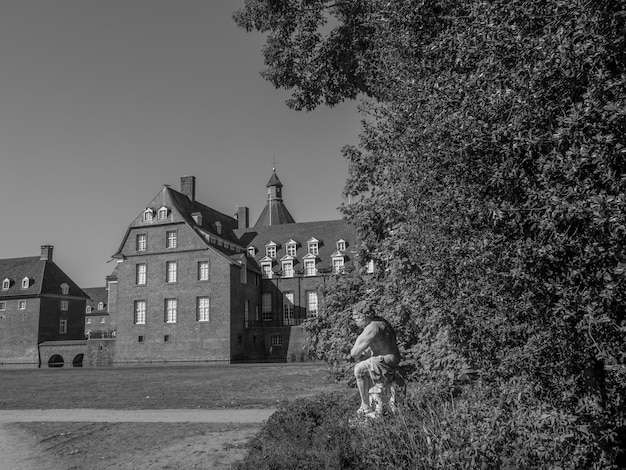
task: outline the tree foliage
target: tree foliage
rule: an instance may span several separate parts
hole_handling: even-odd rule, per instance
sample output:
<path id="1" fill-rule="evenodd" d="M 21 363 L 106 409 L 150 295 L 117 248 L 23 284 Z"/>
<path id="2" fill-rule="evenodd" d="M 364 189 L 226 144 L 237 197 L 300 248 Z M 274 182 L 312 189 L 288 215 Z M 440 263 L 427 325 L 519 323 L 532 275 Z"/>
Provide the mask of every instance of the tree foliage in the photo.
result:
<path id="1" fill-rule="evenodd" d="M 355 271 L 327 295 L 327 310 L 311 328 L 324 356 L 339 360 L 342 342 L 350 339 L 344 314 L 355 294 L 365 295 L 397 326 L 406 360 L 422 375 L 455 379 L 473 369 L 482 378 L 504 386 L 522 382 L 532 384 L 533 394 L 552 406 L 579 414 L 598 426 L 598 438 L 619 448 L 625 430 L 626 352 L 626 7 L 625 1 L 421 0 L 249 0 L 234 17 L 241 27 L 267 32 L 264 76 L 276 86 L 293 90 L 289 105 L 301 110 L 360 96 L 363 124 L 360 145 L 343 149 L 350 166 L 345 192 L 354 202 L 343 207 L 344 216 L 359 230 L 361 260 L 374 259 L 379 269 L 370 277 Z"/>

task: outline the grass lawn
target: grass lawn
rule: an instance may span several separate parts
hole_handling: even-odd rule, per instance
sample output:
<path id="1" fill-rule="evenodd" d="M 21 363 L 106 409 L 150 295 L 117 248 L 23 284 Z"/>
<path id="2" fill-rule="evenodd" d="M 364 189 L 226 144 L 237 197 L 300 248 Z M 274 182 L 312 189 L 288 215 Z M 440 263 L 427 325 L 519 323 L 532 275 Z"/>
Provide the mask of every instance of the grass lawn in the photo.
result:
<path id="1" fill-rule="evenodd" d="M 12 369 L 0 370 L 0 409 L 43 409 L 78 408 L 123 409 L 211 408 L 273 407 L 284 400 L 315 395 L 320 392 L 336 390 L 346 390 L 345 386 L 336 384 L 328 377 L 324 364 L 299 364 L 235 364 L 176 366 L 151 366 L 107 368 Z"/>

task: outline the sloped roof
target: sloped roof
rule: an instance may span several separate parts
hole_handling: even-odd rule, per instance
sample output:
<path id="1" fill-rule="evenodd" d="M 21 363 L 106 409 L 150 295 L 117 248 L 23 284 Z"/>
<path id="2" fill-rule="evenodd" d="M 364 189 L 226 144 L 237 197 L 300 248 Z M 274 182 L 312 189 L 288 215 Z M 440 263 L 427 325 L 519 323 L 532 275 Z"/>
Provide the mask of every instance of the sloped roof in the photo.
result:
<path id="1" fill-rule="evenodd" d="M 5 298 L 15 296 L 36 296 L 46 294 L 53 294 L 58 295 L 62 294 L 61 285 L 65 283 L 69 286 L 69 296 L 82 297 L 88 297 L 84 291 L 52 261 L 43 260 L 38 257 L 21 257 L 23 258 L 0 259 L 0 283 L 5 279 L 9 279 L 11 283 L 8 290 L 0 290 L 0 298 Z M 22 281 L 27 276 L 30 280 L 28 288 L 22 288 Z"/>
<path id="2" fill-rule="evenodd" d="M 296 222 L 281 199 L 272 199 L 267 201 L 265 206 L 254 227 L 281 225 L 286 224 L 292 224 Z"/>
<path id="3" fill-rule="evenodd" d="M 84 292 L 91 298 L 87 302 L 87 306 L 91 306 L 92 310 L 91 314 L 96 315 L 104 313 L 107 313 L 108 309 L 107 310 L 108 293 L 105 287 L 93 287 L 89 288 L 83 288 Z M 101 301 L 103 305 L 103 309 L 98 310 L 98 305 Z"/>
<path id="4" fill-rule="evenodd" d="M 265 256 L 265 245 L 271 241 L 276 242 L 278 246 L 275 259 L 276 263 L 287 254 L 285 244 L 292 239 L 298 243 L 295 259 L 294 269 L 298 270 L 303 268 L 302 260 L 307 254 L 307 241 L 314 237 L 319 241 L 316 268 L 321 271 L 330 270 L 332 266 L 331 256 L 337 251 L 336 242 L 342 239 L 346 241 L 346 250 L 342 253 L 345 257 L 345 265 L 349 266 L 353 260 L 352 251 L 356 242 L 356 232 L 346 221 L 341 219 L 328 221 L 308 222 L 256 227 L 234 231 L 235 235 L 239 237 L 241 244 L 247 247 L 254 246 L 256 254 L 254 258 L 257 263 Z M 274 270 L 280 270 L 280 266 L 275 266 Z"/>

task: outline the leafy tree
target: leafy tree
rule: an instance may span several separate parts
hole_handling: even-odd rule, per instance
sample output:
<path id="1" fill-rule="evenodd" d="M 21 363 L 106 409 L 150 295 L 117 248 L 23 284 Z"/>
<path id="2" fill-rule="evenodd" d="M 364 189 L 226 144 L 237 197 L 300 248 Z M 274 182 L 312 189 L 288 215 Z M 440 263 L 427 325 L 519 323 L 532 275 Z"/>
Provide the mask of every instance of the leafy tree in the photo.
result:
<path id="1" fill-rule="evenodd" d="M 345 191 L 354 202 L 343 207 L 344 216 L 359 230 L 361 259 L 374 259 L 379 268 L 371 278 L 355 271 L 349 281 L 338 281 L 337 292 L 328 294 L 333 306 L 311 328 L 326 354 L 339 359 L 342 341 L 350 339 L 344 315 L 352 299 L 347 288 L 365 295 L 397 326 L 406 358 L 423 375 L 456 379 L 471 370 L 505 388 L 526 382 L 537 397 L 551 405 L 577 414 L 593 426 L 598 439 L 606 444 L 606 453 L 594 461 L 616 461 L 620 444 L 625 446 L 626 336 L 626 206 L 626 5 L 625 1 L 421 0 L 248 0 L 234 18 L 241 27 L 267 33 L 264 76 L 276 86 L 293 90 L 289 105 L 300 110 L 360 97 L 364 121 L 360 145 L 343 149 L 350 166 Z"/>

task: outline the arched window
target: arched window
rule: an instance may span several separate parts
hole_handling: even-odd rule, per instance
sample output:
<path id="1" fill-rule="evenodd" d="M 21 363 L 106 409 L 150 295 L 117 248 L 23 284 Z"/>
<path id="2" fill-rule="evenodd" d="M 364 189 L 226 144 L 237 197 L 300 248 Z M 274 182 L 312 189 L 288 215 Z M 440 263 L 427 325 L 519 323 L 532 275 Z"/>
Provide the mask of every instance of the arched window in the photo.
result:
<path id="1" fill-rule="evenodd" d="M 98 305 L 98 310 L 102 310 L 104 309 L 104 305 L 103 302 L 99 302 Z"/>
<path id="2" fill-rule="evenodd" d="M 24 277 L 22 281 L 22 288 L 25 289 L 29 288 L 30 286 L 30 279 L 28 277 Z"/>
<path id="3" fill-rule="evenodd" d="M 2 282 L 2 290 L 8 290 L 10 286 L 10 280 L 7 278 L 5 278 Z"/>
<path id="4" fill-rule="evenodd" d="M 64 282 L 61 286 L 62 294 L 64 295 L 68 295 L 69 291 L 69 285 L 65 283 Z"/>
<path id="5" fill-rule="evenodd" d="M 143 216 L 143 221 L 146 222 L 151 222 L 153 219 L 154 213 L 152 209 L 148 208 L 144 211 Z"/>
<path id="6" fill-rule="evenodd" d="M 162 206 L 158 211 L 157 216 L 158 220 L 163 220 L 168 218 L 169 212 L 168 208 L 166 206 Z"/>

